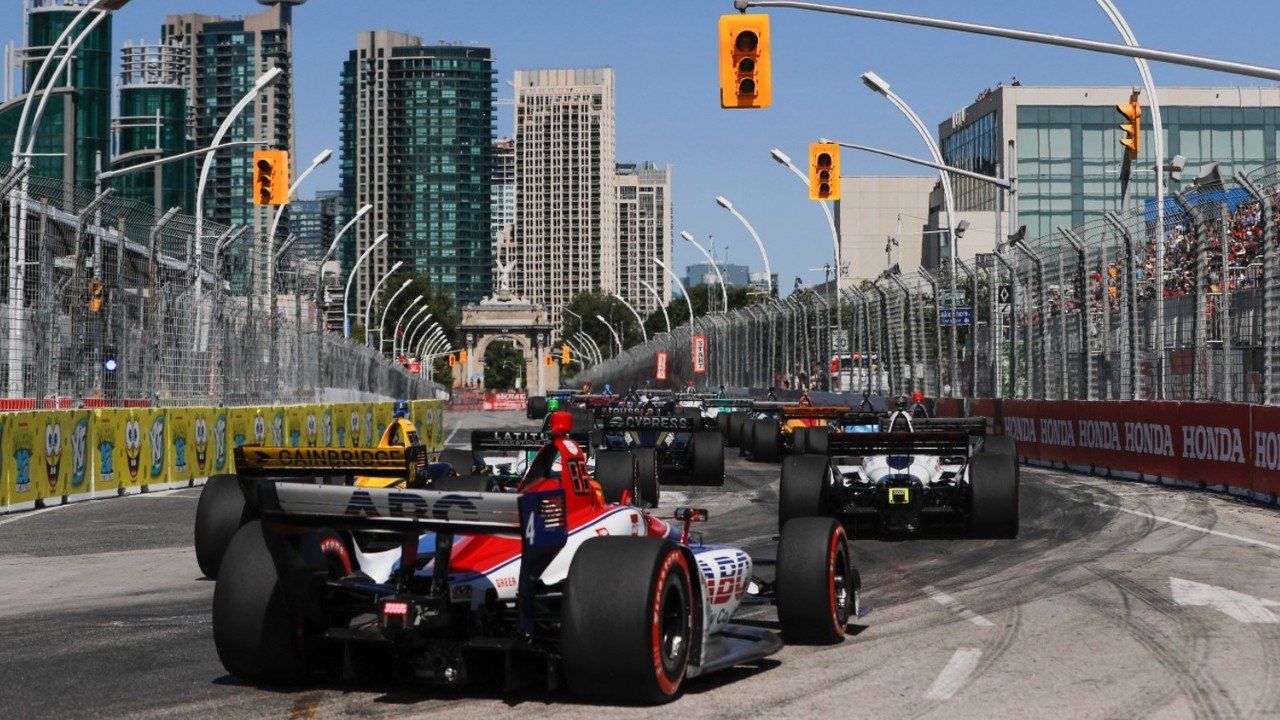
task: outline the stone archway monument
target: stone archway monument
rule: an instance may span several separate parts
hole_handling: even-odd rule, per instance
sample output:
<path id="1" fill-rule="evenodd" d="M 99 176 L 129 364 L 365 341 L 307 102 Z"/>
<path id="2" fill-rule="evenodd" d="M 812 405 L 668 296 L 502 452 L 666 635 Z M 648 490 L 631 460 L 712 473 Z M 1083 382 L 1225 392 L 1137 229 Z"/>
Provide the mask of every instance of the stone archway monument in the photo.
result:
<path id="1" fill-rule="evenodd" d="M 455 385 L 465 384 L 480 375 L 482 381 L 484 353 L 492 342 L 502 340 L 511 342 L 520 349 L 525 361 L 526 390 L 529 396 L 542 395 L 559 386 L 559 362 L 547 366 L 544 360 L 551 351 L 550 344 L 557 329 L 546 308 L 515 295 L 510 289 L 509 278 L 514 262 L 498 265 L 499 277 L 495 293 L 478 303 L 469 304 L 463 307 L 459 329 L 467 354 L 467 361 L 453 367 Z"/>

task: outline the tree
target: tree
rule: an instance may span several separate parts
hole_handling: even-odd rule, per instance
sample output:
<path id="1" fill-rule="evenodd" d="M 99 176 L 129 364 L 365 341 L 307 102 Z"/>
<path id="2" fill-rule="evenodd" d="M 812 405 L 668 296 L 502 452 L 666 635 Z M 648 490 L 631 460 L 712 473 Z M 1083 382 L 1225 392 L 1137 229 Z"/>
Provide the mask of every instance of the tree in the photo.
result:
<path id="1" fill-rule="evenodd" d="M 420 346 L 429 334 L 433 322 L 438 323 L 447 339 L 456 347 L 459 339 L 454 296 L 444 291 L 433 287 L 425 276 L 415 271 L 397 273 L 388 279 L 370 316 L 374 321 L 374 344 L 385 353 L 390 353 L 393 338 L 398 338 L 401 343 L 411 341 L 413 345 Z M 435 378 L 449 377 L 450 369 L 446 355 L 433 360 Z M 386 327 L 379 333 L 376 324 L 394 295 L 395 300 L 386 312 Z M 409 311 L 404 318 L 404 323 L 412 327 L 392 327 L 408 307 Z M 415 356 L 420 347 L 407 348 L 407 354 Z M 405 338 L 404 333 L 411 328 L 415 330 L 412 338 Z M 410 322 L 425 304 L 427 311 Z M 409 287 L 396 294 L 406 280 L 410 281 Z M 431 318 L 422 322 L 429 312 Z"/>
<path id="2" fill-rule="evenodd" d="M 621 337 L 624 347 L 630 347 L 642 341 L 642 333 L 635 323 L 635 318 L 623 303 L 609 295 L 594 292 L 578 294 L 565 307 L 582 318 L 581 326 L 577 317 L 569 312 L 562 312 L 561 338 L 572 338 L 581 330 L 594 339 L 605 359 L 616 354 L 616 344 L 612 332 L 597 319 L 597 315 L 603 317 Z"/>
<path id="3" fill-rule="evenodd" d="M 523 353 L 509 342 L 505 341 L 496 341 L 490 343 L 486 350 L 483 360 L 484 366 L 484 384 L 486 388 L 498 390 L 510 390 L 515 388 L 518 380 L 524 376 L 525 362 Z"/>

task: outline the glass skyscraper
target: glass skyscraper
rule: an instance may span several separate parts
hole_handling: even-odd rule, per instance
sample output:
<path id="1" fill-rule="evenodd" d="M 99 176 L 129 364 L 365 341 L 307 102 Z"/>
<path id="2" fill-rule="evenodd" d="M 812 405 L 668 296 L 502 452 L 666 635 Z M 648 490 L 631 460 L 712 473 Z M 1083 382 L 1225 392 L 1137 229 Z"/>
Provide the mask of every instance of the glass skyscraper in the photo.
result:
<path id="1" fill-rule="evenodd" d="M 1016 158 L 1018 222 L 1026 225 L 1029 238 L 1048 235 L 1060 227 L 1078 226 L 1103 217 L 1105 212 L 1120 209 L 1119 169 L 1122 162 L 1120 116 L 1114 106 L 1128 101 L 1131 87 L 1103 88 L 1006 86 L 987 91 L 938 127 L 944 160 L 951 165 L 992 175 Z M 1187 158 L 1185 182 L 1191 182 L 1200 166 L 1217 161 L 1224 177 L 1276 160 L 1280 126 L 1280 88 L 1160 88 L 1160 97 L 1166 140 L 1166 161 L 1180 154 Z M 1144 108 L 1141 155 L 1134 164 L 1130 195 L 1132 205 L 1152 198 L 1155 192 L 1153 131 L 1146 98 L 1139 96 Z M 958 177 L 953 180 L 958 211 L 994 210 L 993 186 L 975 180 Z"/>

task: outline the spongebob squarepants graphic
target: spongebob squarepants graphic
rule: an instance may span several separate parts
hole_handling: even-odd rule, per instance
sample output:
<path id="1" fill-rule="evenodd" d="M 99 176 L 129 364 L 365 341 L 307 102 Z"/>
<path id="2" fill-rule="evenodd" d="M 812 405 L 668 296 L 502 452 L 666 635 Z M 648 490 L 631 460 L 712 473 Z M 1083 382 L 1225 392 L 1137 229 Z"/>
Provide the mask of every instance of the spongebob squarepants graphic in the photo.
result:
<path id="1" fill-rule="evenodd" d="M 59 471 L 61 462 L 62 446 L 62 428 L 56 419 L 46 420 L 45 429 L 45 452 L 46 472 L 50 495 L 58 495 Z"/>
<path id="2" fill-rule="evenodd" d="M 205 417 L 201 416 L 195 419 L 193 427 L 193 446 L 196 459 L 197 469 L 199 473 L 204 473 L 207 471 L 208 445 L 208 434 L 207 421 Z"/>
<path id="3" fill-rule="evenodd" d="M 186 422 L 176 421 L 172 423 L 171 431 L 174 454 L 174 469 L 178 475 L 185 474 L 187 468 L 187 426 Z"/>
<path id="4" fill-rule="evenodd" d="M 333 421 L 331 409 L 325 409 L 323 416 L 322 426 L 323 438 L 323 446 L 328 447 L 332 447 L 333 437 Z"/>
<path id="5" fill-rule="evenodd" d="M 31 488 L 31 472 L 30 468 L 32 455 L 32 443 L 31 430 L 27 427 L 20 426 L 14 433 L 13 440 L 14 453 L 13 458 L 15 466 L 15 482 L 14 491 L 18 494 L 24 494 L 29 492 Z"/>
<path id="6" fill-rule="evenodd" d="M 351 439 L 351 447 L 360 447 L 361 428 L 360 427 L 360 419 L 358 411 L 353 409 L 350 413 L 348 422 L 349 426 L 349 431 Z"/>
<path id="7" fill-rule="evenodd" d="M 164 452 L 165 448 L 164 437 L 164 415 L 157 415 L 153 420 L 149 433 L 151 464 L 149 470 L 149 480 L 155 482 L 161 481 L 164 471 Z"/>
<path id="8" fill-rule="evenodd" d="M 227 452 L 227 425 L 228 419 L 226 413 L 219 413 L 216 418 L 214 434 L 215 446 L 215 469 L 221 470 L 226 466 Z"/>
<path id="9" fill-rule="evenodd" d="M 72 471 L 70 481 L 70 492 L 82 492 L 87 490 L 87 469 L 88 435 L 89 421 L 87 417 L 83 417 L 77 420 L 70 437 L 70 443 L 72 466 Z"/>
<path id="10" fill-rule="evenodd" d="M 99 462 L 97 474 L 103 485 L 112 485 L 115 481 L 114 456 L 115 445 L 112 433 L 99 430 L 98 444 Z"/>
<path id="11" fill-rule="evenodd" d="M 127 471 L 132 479 L 137 480 L 139 474 L 142 437 L 139 419 L 131 418 L 126 422 L 124 433 Z"/>
<path id="12" fill-rule="evenodd" d="M 372 407 L 368 407 L 365 412 L 364 435 L 368 440 L 371 447 L 376 441 L 377 436 L 374 429 L 374 412 Z"/>
<path id="13" fill-rule="evenodd" d="M 253 422 L 253 432 L 255 444 L 262 445 L 264 442 L 266 434 L 266 422 L 262 415 L 255 415 Z"/>
<path id="14" fill-rule="evenodd" d="M 285 417 L 283 411 L 276 411 L 273 416 L 272 425 L 272 445 L 278 447 L 283 447 L 285 443 Z"/>
<path id="15" fill-rule="evenodd" d="M 306 438 L 308 447 L 316 447 L 318 438 L 317 429 L 317 422 L 314 413 L 308 413 L 306 417 Z"/>

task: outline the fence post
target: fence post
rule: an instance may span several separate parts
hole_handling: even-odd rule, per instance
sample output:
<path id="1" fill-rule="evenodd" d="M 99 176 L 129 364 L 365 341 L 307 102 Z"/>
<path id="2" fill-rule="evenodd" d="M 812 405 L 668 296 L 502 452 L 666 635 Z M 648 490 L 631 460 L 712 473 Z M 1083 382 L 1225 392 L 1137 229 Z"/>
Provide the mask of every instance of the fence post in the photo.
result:
<path id="1" fill-rule="evenodd" d="M 932 388 L 927 388 L 926 392 L 932 392 L 935 398 L 941 395 L 942 349 L 942 337 L 941 326 L 938 321 L 940 317 L 940 299 L 938 293 L 938 285 L 936 277 L 921 266 L 917 271 L 930 287 L 934 303 L 935 312 L 933 326 L 935 338 L 935 362 Z"/>
<path id="2" fill-rule="evenodd" d="M 977 342 L 975 327 L 971 325 L 968 333 L 969 339 L 969 353 L 970 360 L 969 383 L 969 397 L 977 397 L 976 380 L 977 375 L 974 363 L 976 357 L 975 348 Z M 956 258 L 956 264 L 969 279 L 971 292 L 970 297 L 974 298 L 975 305 L 978 294 L 978 284 L 975 272 L 961 258 Z M 974 317 L 976 322 L 976 311 Z"/>
<path id="3" fill-rule="evenodd" d="M 1137 334 L 1137 299 L 1135 277 L 1134 248 L 1131 234 L 1118 214 L 1114 212 L 1107 212 L 1104 216 L 1105 221 L 1120 235 L 1122 242 L 1123 262 L 1121 295 L 1124 301 L 1121 316 L 1125 324 L 1122 364 L 1125 374 L 1122 390 L 1123 399 L 1137 400 L 1140 396 L 1138 385 Z"/>
<path id="4" fill-rule="evenodd" d="M 1259 221 L 1261 235 L 1263 270 L 1257 292 L 1261 294 L 1261 333 L 1262 356 L 1261 379 L 1261 403 L 1270 404 L 1276 400 L 1276 394 L 1273 388 L 1274 366 L 1280 359 L 1276 354 L 1277 339 L 1272 332 L 1272 323 L 1276 320 L 1274 308 L 1275 298 L 1275 283 L 1272 278 L 1276 270 L 1276 238 L 1271 238 L 1274 228 L 1271 218 L 1275 209 L 1271 194 L 1262 191 L 1244 172 L 1236 174 L 1236 181 L 1251 194 L 1260 204 Z"/>
<path id="5" fill-rule="evenodd" d="M 1080 375 L 1085 388 L 1080 399 L 1092 400 L 1092 366 L 1089 349 L 1088 287 L 1087 248 L 1074 230 L 1059 227 L 1058 231 L 1072 246 L 1076 250 L 1078 274 L 1077 297 L 1079 319 Z M 1067 352 L 1064 346 L 1063 353 Z"/>
<path id="6" fill-rule="evenodd" d="M 1202 227 L 1203 213 L 1188 198 L 1186 190 L 1173 196 L 1191 220 L 1190 225 L 1195 247 L 1195 301 L 1193 323 L 1193 336 L 1192 369 L 1190 388 L 1190 400 L 1200 400 L 1205 393 L 1204 383 L 1199 376 L 1205 371 L 1207 364 L 1207 329 L 1205 320 L 1207 312 L 1207 249 L 1205 245 L 1206 229 Z"/>
<path id="7" fill-rule="evenodd" d="M 1229 208 L 1224 202 L 1220 211 L 1221 281 L 1221 334 L 1222 356 L 1221 368 L 1222 376 L 1222 386 L 1220 396 L 1223 401 L 1231 403 L 1234 399 L 1234 385 L 1232 373 L 1233 335 L 1231 325 L 1231 281 Z"/>

